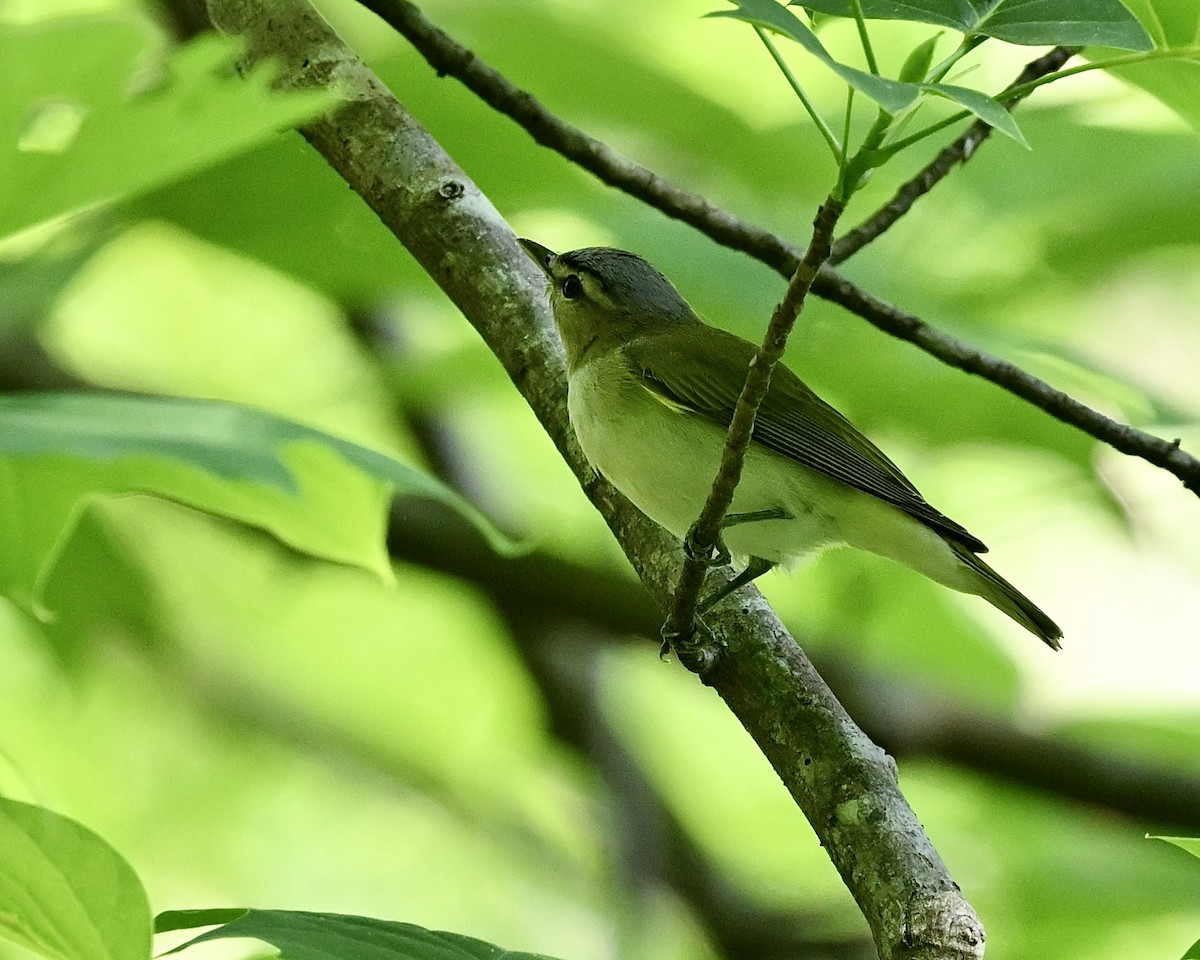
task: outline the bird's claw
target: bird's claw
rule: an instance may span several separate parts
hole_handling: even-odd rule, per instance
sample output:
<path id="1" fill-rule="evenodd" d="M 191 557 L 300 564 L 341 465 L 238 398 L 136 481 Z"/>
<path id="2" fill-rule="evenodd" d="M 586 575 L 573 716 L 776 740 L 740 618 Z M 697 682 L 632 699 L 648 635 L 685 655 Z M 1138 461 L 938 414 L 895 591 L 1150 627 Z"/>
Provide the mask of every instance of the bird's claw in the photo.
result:
<path id="1" fill-rule="evenodd" d="M 729 564 L 731 560 L 731 556 L 723 541 L 719 539 L 712 545 L 702 545 L 697 542 L 694 530 L 690 530 L 684 539 L 684 550 L 687 557 L 691 560 L 702 564 L 707 567 L 717 567 Z"/>
<path id="2" fill-rule="evenodd" d="M 685 629 L 678 629 L 669 618 L 661 628 L 662 643 L 659 655 L 664 661 L 673 650 L 687 668 L 698 674 L 703 674 L 715 663 L 719 655 L 719 646 L 715 634 L 703 619 L 697 616 L 692 625 Z"/>

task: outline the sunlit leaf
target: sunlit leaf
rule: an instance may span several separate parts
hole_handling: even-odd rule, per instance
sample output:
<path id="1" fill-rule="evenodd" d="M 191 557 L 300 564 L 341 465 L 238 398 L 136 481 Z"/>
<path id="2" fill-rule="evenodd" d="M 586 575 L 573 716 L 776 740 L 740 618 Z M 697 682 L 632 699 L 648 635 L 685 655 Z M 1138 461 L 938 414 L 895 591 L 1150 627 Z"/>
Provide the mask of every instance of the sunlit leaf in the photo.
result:
<path id="1" fill-rule="evenodd" d="M 1173 110 L 1195 130 L 1200 133 L 1200 55 L 1188 58 L 1175 58 L 1150 61 L 1115 68 L 1111 71 L 1124 80 L 1141 88 Z"/>
<path id="2" fill-rule="evenodd" d="M 1186 46 L 1200 42 L 1200 6 L 1192 0 L 1124 0 L 1125 4 L 1138 19 L 1151 36 L 1158 47 L 1177 47 Z"/>
<path id="3" fill-rule="evenodd" d="M 40 807 L 0 798 L 0 936 L 52 960 L 149 960 L 151 939 L 150 913 L 144 889 L 132 867 L 102 839 L 78 823 Z"/>
<path id="4" fill-rule="evenodd" d="M 333 90 L 280 93 L 270 89 L 274 71 L 269 65 L 241 77 L 231 69 L 241 45 L 213 34 L 201 36 L 167 56 L 156 73 L 148 73 L 144 62 L 158 47 L 155 28 L 138 14 L 61 18 L 28 24 L 0 23 L 0 179 L 0 236 L 65 213 L 157 187 L 261 143 L 336 103 Z"/>
<path id="5" fill-rule="evenodd" d="M 247 910 L 217 929 L 200 935 L 175 949 L 180 950 L 197 943 L 226 938 L 251 938 L 264 941 L 277 948 L 283 960 L 552 960 L 543 955 L 505 950 L 489 943 L 459 934 L 432 930 L 405 923 L 346 915 L 274 910 Z M 183 929 L 215 922 L 226 911 L 188 911 L 164 914 L 155 921 L 158 931 Z"/>
<path id="6" fill-rule="evenodd" d="M 0 396 L 0 535 L 7 548 L 0 555 L 0 588 L 29 609 L 38 610 L 42 590 L 64 543 L 91 498 L 131 492 L 151 493 L 265 529 L 297 549 L 331 561 L 361 566 L 388 578 L 390 569 L 383 541 L 385 509 L 393 493 L 433 498 L 448 503 L 472 519 L 500 550 L 512 547 L 470 504 L 433 478 L 386 455 L 258 410 L 227 403 L 129 395 L 44 393 Z"/>
<path id="7" fill-rule="evenodd" d="M 1200 858 L 1200 838 L 1192 838 L 1152 835 L 1147 838 L 1161 840 L 1174 845 L 1190 853 L 1195 857 Z"/>
<path id="8" fill-rule="evenodd" d="M 899 20 L 928 23 L 952 28 L 968 35 L 984 35 L 1014 43 L 1030 45 L 1101 45 L 1132 50 L 1147 50 L 1152 48 L 1150 38 L 1134 16 L 1117 0 L 862 0 L 863 14 L 870 19 Z M 847 17 L 854 15 L 851 0 L 805 0 L 805 6 L 821 12 Z"/>

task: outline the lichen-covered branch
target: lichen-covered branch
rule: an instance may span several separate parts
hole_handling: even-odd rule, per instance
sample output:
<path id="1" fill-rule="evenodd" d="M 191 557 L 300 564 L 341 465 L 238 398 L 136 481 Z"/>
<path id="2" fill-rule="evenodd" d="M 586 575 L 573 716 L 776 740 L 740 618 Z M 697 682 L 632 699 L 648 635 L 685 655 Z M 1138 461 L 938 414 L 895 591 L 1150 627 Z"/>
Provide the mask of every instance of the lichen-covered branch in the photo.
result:
<path id="1" fill-rule="evenodd" d="M 348 96 L 342 107 L 302 129 L 307 139 L 365 200 L 473 324 L 523 394 L 660 604 L 668 601 L 679 553 L 675 544 L 589 469 L 571 433 L 566 415 L 564 363 L 551 324 L 542 283 L 494 207 L 430 135 L 379 82 L 303 0 L 208 0 L 209 15 L 221 30 L 246 36 L 249 62 L 271 57 L 282 63 L 284 86 L 308 86 L 337 82 Z M 898 790 L 894 765 L 854 724 L 761 597 L 754 595 L 709 619 L 729 651 L 706 677 L 758 743 L 808 818 L 869 923 L 878 951 L 884 960 L 981 957 L 983 929 Z"/>

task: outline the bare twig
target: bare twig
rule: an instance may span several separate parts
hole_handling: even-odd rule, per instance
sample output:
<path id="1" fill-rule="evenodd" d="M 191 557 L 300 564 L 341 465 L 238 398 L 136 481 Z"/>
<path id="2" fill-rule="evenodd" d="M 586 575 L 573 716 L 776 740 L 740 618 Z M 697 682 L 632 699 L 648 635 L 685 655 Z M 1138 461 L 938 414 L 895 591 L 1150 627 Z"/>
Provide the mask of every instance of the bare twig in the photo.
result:
<path id="1" fill-rule="evenodd" d="M 922 170 L 899 188 L 893 198 L 862 223 L 839 238 L 834 245 L 829 261 L 831 265 L 840 264 L 880 236 L 906 213 L 920 197 L 926 194 L 958 165 L 967 162 L 978 148 L 991 134 L 994 128 L 982 120 L 977 120 L 959 137 L 946 147 Z M 1010 89 L 1057 70 L 1080 49 L 1057 46 L 1043 56 L 1028 63 L 1011 85 Z M 1010 111 L 1028 93 L 1005 100 L 1005 105 Z"/>
<path id="2" fill-rule="evenodd" d="M 462 311 L 501 361 L 660 603 L 670 598 L 677 550 L 671 540 L 591 471 L 571 433 L 565 407 L 565 370 L 541 283 L 506 224 L 478 188 L 303 0 L 209 0 L 210 17 L 222 30 L 246 36 L 250 64 L 272 57 L 282 65 L 281 85 L 306 88 L 336 80 L 348 99 L 340 108 L 302 128 L 306 138 L 362 196 Z M 711 616 L 710 625 L 732 650 L 706 677 L 757 742 L 810 821 L 867 920 L 882 960 L 981 957 L 983 929 L 898 790 L 893 763 L 854 726 L 766 603 L 751 592 L 742 603 Z"/>
<path id="3" fill-rule="evenodd" d="M 704 583 L 709 566 L 708 560 L 719 541 L 721 526 L 735 495 L 759 408 L 768 391 L 773 370 L 781 358 L 799 313 L 822 265 L 828 259 L 834 230 L 844 208 L 841 202 L 828 198 L 814 219 L 810 243 L 771 318 L 761 346 L 749 366 L 746 379 L 736 403 L 716 476 L 700 515 L 688 532 L 689 555 L 683 566 L 665 632 L 670 637 L 689 637 L 693 631 L 699 593 Z M 710 652 L 704 646 L 698 651 L 687 651 L 689 644 L 677 644 L 677 652 L 686 659 L 696 652 L 705 651 L 699 662 L 687 664 L 700 672 L 707 669 Z"/>
<path id="4" fill-rule="evenodd" d="M 747 222 L 699 196 L 683 190 L 643 166 L 633 163 L 606 145 L 556 117 L 533 97 L 431 23 L 410 0 L 360 0 L 410 41 L 438 73 L 456 77 L 484 101 L 522 126 L 537 142 L 562 154 L 606 183 L 691 226 L 723 245 L 746 253 L 788 278 L 794 274 L 802 252 L 777 235 Z M 869 295 L 826 265 L 812 284 L 812 293 L 840 304 L 887 333 L 905 339 L 945 363 L 977 375 L 1040 407 L 1039 398 L 1054 398 L 1049 414 L 1128 455 L 1140 457 L 1174 475 L 1200 497 L 1200 461 L 1171 443 L 1100 414 L 1016 366 L 963 343 L 895 307 Z"/>
<path id="5" fill-rule="evenodd" d="M 910 342 L 949 365 L 1002 385 L 1010 392 L 1063 422 L 1102 440 L 1118 451 L 1138 457 L 1175 475 L 1189 489 L 1200 496 L 1200 462 L 1180 448 L 1179 441 L 1166 441 L 1109 418 L 1042 380 L 1025 372 L 1009 362 L 980 350 L 929 325 L 918 318 L 880 301 L 829 269 L 818 278 L 827 298 L 859 313 L 872 313 L 877 326 L 896 337 Z"/>

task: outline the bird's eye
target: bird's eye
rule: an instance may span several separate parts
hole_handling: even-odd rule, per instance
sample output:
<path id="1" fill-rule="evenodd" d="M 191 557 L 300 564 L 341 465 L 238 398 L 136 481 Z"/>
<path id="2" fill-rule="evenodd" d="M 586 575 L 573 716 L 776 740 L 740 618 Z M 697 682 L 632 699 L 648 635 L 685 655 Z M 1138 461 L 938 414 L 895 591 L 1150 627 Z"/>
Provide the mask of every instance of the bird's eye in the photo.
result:
<path id="1" fill-rule="evenodd" d="M 572 300 L 577 298 L 583 294 L 583 285 L 578 275 L 570 274 L 562 281 L 561 290 L 563 297 L 568 300 Z"/>

